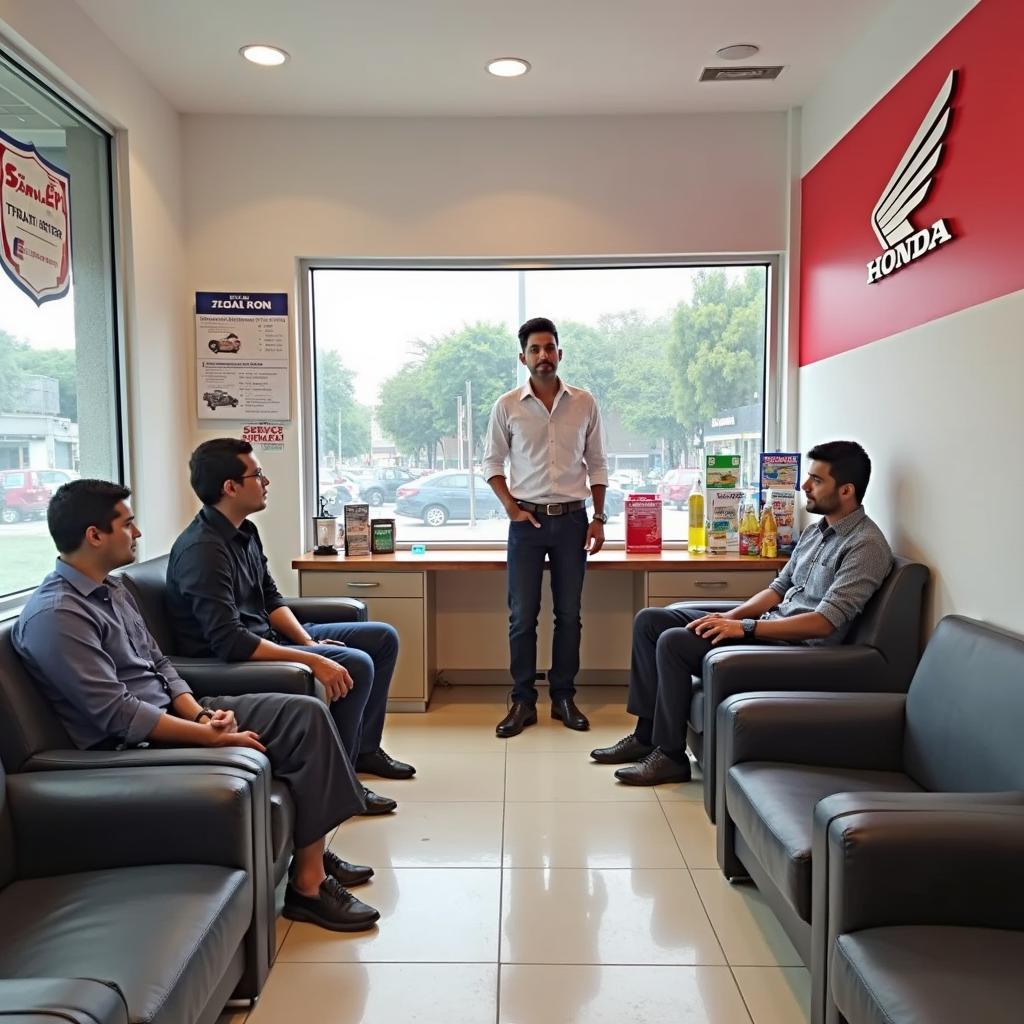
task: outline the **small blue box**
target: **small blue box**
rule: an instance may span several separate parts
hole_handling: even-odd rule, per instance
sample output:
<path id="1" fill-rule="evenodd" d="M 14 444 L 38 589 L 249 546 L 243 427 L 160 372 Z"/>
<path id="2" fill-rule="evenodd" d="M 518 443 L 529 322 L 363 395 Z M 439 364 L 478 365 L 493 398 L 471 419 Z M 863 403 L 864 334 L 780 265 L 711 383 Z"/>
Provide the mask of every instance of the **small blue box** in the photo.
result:
<path id="1" fill-rule="evenodd" d="M 412 544 L 410 547 L 410 551 L 412 555 L 424 555 L 426 552 L 426 545 L 421 543 L 419 544 Z"/>

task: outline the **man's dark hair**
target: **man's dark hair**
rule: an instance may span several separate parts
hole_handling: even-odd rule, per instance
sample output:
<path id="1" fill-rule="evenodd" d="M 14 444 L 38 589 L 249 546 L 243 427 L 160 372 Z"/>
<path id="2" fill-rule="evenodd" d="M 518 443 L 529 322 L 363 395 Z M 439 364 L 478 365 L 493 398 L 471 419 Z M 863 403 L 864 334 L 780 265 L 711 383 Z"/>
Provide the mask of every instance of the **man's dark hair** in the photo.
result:
<path id="1" fill-rule="evenodd" d="M 253 449 L 249 442 L 234 438 L 215 438 L 202 443 L 192 453 L 189 465 L 191 487 L 204 505 L 215 505 L 222 498 L 224 482 L 229 480 L 240 482 L 245 473 L 245 465 L 239 456 L 252 453 Z"/>
<path id="2" fill-rule="evenodd" d="M 131 489 L 116 483 L 94 479 L 81 479 L 67 482 L 59 488 L 50 500 L 47 511 L 47 523 L 50 534 L 60 554 L 68 554 L 75 551 L 81 546 L 87 529 L 92 526 L 109 535 L 112 530 L 112 524 L 117 514 L 115 505 L 131 496 Z"/>
<path id="3" fill-rule="evenodd" d="M 552 334 L 556 342 L 558 341 L 558 334 L 556 326 L 550 319 L 542 317 L 536 317 L 527 321 L 519 328 L 518 336 L 522 351 L 525 351 L 528 339 L 532 334 L 543 333 L 548 333 Z"/>
<path id="4" fill-rule="evenodd" d="M 840 440 L 817 445 L 807 453 L 808 459 L 826 462 L 830 467 L 830 472 L 838 487 L 848 483 L 853 485 L 858 503 L 862 502 L 871 475 L 871 461 L 863 447 L 856 442 Z"/>

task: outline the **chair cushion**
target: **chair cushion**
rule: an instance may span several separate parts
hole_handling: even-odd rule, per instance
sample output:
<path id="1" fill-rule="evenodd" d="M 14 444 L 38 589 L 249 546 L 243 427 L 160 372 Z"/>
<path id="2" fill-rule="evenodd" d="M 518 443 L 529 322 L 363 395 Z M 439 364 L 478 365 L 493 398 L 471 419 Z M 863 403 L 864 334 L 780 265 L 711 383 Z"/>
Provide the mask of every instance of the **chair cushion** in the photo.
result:
<path id="1" fill-rule="evenodd" d="M 270 798 L 271 824 L 271 850 L 274 867 L 274 880 L 276 885 L 283 878 L 291 857 L 293 847 L 294 819 L 294 805 L 287 786 L 276 779 L 272 784 Z"/>
<path id="2" fill-rule="evenodd" d="M 1018 1024 L 1024 1017 L 1024 980 L 1020 971 L 1024 958 L 1024 931 L 942 926 L 898 926 L 868 929 L 839 937 L 832 952 L 830 972 L 833 998 L 848 1024 L 962 1024 L 973 1021 L 979 1024 Z"/>
<path id="3" fill-rule="evenodd" d="M 112 869 L 14 882 L 0 893 L 0 919 L 7 924 L 0 932 L 0 977 L 65 976 L 88 977 L 114 982 L 124 994 L 132 1021 L 177 1024 L 198 1019 L 242 942 L 252 916 L 252 888 L 245 871 L 206 865 L 158 865 Z"/>
<path id="4" fill-rule="evenodd" d="M 701 676 L 692 676 L 692 694 L 688 725 L 695 733 L 702 734 L 704 730 L 704 694 Z"/>
<path id="5" fill-rule="evenodd" d="M 814 807 L 823 797 L 842 792 L 918 792 L 921 788 L 903 773 L 831 768 L 769 762 L 745 762 L 730 768 L 726 781 L 726 804 L 729 816 L 764 869 L 801 918 L 809 923 L 811 919 L 811 859 Z"/>

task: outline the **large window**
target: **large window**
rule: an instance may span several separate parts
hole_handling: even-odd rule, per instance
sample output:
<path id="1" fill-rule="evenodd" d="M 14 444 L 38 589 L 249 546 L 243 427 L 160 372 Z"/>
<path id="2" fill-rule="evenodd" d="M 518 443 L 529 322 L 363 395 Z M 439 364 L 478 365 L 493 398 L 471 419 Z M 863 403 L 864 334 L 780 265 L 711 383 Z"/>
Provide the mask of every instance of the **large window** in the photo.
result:
<path id="1" fill-rule="evenodd" d="M 82 476 L 121 479 L 112 256 L 110 137 L 0 52 L 0 130 L 24 153 L 34 146 L 41 165 L 70 175 L 70 284 L 64 296 L 39 303 L 15 282 L 17 267 L 0 274 L 0 602 L 36 585 L 53 565 L 55 552 L 45 524 L 46 507 L 53 492 L 65 481 Z M 3 241 L 16 260 L 25 246 L 60 259 L 60 246 L 41 218 L 17 217 L 8 209 Z"/>
<path id="2" fill-rule="evenodd" d="M 609 541 L 624 540 L 624 497 L 631 492 L 660 492 L 664 502 L 664 537 L 669 543 L 686 539 L 686 502 L 706 452 L 742 454 L 743 486 L 756 488 L 757 458 L 764 444 L 764 404 L 770 266 L 766 264 L 701 266 L 659 263 L 631 266 L 554 267 L 539 269 L 314 267 L 310 269 L 312 364 L 315 386 L 314 471 L 317 495 L 338 515 L 345 501 L 366 500 L 374 516 L 395 517 L 398 543 L 505 542 L 508 521 L 479 470 L 489 412 L 498 395 L 526 381 L 515 330 L 527 318 L 543 314 L 556 322 L 563 351 L 561 378 L 595 393 L 602 411 L 611 478 L 607 504 Z"/>

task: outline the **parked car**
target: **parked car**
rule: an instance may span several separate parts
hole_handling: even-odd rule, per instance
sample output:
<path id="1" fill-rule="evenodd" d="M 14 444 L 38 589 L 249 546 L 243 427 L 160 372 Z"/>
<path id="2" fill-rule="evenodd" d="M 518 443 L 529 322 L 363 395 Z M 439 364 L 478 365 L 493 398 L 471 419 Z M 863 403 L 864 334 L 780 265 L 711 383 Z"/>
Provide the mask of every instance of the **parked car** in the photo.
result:
<path id="1" fill-rule="evenodd" d="M 4 501 L 0 517 L 5 524 L 12 524 L 33 516 L 44 517 L 52 493 L 51 488 L 44 483 L 40 476 L 43 471 L 30 469 L 0 470 L 0 488 L 2 488 Z"/>
<path id="2" fill-rule="evenodd" d="M 386 467 L 363 471 L 358 474 L 359 487 L 365 501 L 372 506 L 379 506 L 391 501 L 395 500 L 399 488 L 416 478 L 407 470 L 396 467 Z"/>
<path id="3" fill-rule="evenodd" d="M 71 469 L 61 468 L 59 469 L 46 469 L 37 471 L 40 479 L 43 484 L 49 487 L 54 491 L 64 484 L 80 478 L 80 473 Z"/>
<path id="4" fill-rule="evenodd" d="M 622 490 L 615 486 L 609 485 L 606 491 L 605 498 L 604 513 L 611 519 L 623 514 L 626 495 L 627 492 Z M 588 512 L 592 509 L 592 500 L 588 498 L 586 504 Z"/>
<path id="5" fill-rule="evenodd" d="M 695 468 L 676 468 L 665 473 L 660 482 L 658 492 L 661 496 L 663 504 L 667 505 L 672 504 L 678 509 L 684 508 L 692 490 L 696 484 L 700 474 L 700 470 Z"/>
<path id="6" fill-rule="evenodd" d="M 237 407 L 239 399 L 220 389 L 217 389 L 203 394 L 203 399 L 208 405 L 211 410 L 215 410 L 218 406 L 224 406 Z"/>
<path id="7" fill-rule="evenodd" d="M 428 526 L 439 527 L 451 520 L 467 521 L 469 517 L 469 475 L 467 471 L 451 470 L 433 474 L 413 480 L 399 487 L 396 496 L 395 514 L 421 519 Z M 474 473 L 475 509 L 477 518 L 495 517 L 504 514 L 504 509 L 483 477 Z"/>
<path id="8" fill-rule="evenodd" d="M 343 517 L 343 508 L 345 504 L 358 502 L 362 500 L 357 489 L 341 484 L 324 486 L 320 488 L 320 497 L 323 501 L 329 515 L 339 518 Z"/>
<path id="9" fill-rule="evenodd" d="M 239 337 L 235 333 L 230 333 L 222 337 L 209 339 L 208 346 L 213 353 L 237 353 L 240 349 L 241 342 Z"/>

